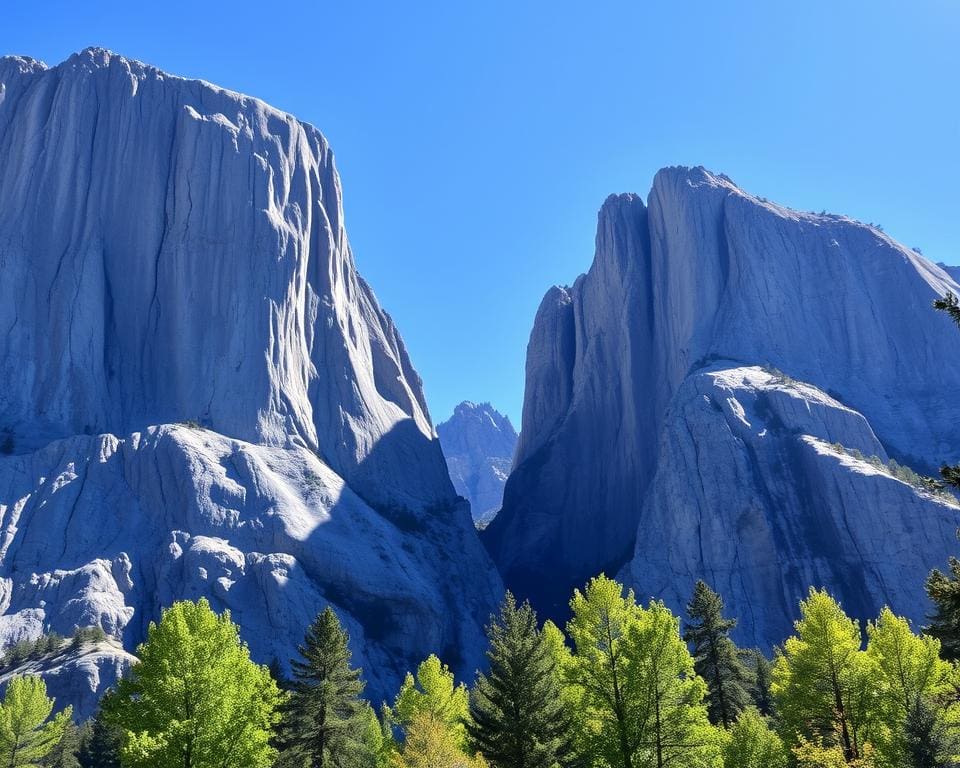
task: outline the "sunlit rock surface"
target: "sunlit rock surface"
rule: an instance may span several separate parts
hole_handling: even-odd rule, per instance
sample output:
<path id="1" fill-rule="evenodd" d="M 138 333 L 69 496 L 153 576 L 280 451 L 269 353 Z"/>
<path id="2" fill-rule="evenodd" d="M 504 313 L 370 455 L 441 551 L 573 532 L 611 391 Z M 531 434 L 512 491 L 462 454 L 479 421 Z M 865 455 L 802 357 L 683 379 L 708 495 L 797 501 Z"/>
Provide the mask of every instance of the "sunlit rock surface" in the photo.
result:
<path id="1" fill-rule="evenodd" d="M 396 329 L 356 270 L 343 225 L 339 180 L 327 142 L 315 128 L 250 97 L 174 76 L 99 49 L 89 49 L 52 68 L 26 58 L 0 58 L 0 381 L 0 641 L 97 623 L 131 650 L 163 606 L 178 598 L 208 596 L 216 608 L 230 608 L 257 660 L 287 662 L 310 619 L 328 602 L 340 609 L 376 699 L 392 692 L 402 673 L 432 651 L 466 674 L 482 662 L 482 627 L 500 595 L 500 582 L 452 485 L 424 401 L 422 388 Z"/>
<path id="2" fill-rule="evenodd" d="M 658 172 L 646 203 L 636 195 L 612 195 L 600 210 L 594 265 L 569 288 L 552 287 L 542 302 L 528 345 L 526 390 L 520 443 L 500 513 L 484 535 L 509 587 L 559 615 L 572 589 L 600 570 L 623 573 L 641 593 L 686 597 L 697 577 L 714 578 L 743 621 L 743 637 L 767 645 L 780 641 L 809 582 L 835 588 L 863 616 L 889 601 L 896 610 L 922 618 L 922 580 L 955 546 L 956 510 L 880 473 L 865 472 L 817 446 L 826 441 L 875 452 L 931 474 L 939 463 L 960 458 L 960 334 L 948 318 L 932 310 L 933 299 L 958 286 L 944 270 L 873 228 L 840 216 L 799 213 L 750 195 L 725 178 L 700 168 L 669 168 Z M 726 408 L 704 374 L 719 367 L 734 370 L 766 367 L 802 383 L 789 399 L 770 393 L 749 375 L 733 388 L 747 401 L 792 403 L 782 421 L 814 442 L 785 437 L 777 422 L 764 422 L 750 441 L 690 392 L 701 391 Z M 826 543 L 813 521 L 820 516 L 837 524 L 849 516 L 849 530 Z M 700 550 L 708 529 L 724 532 L 712 552 Z M 779 518 L 793 532 L 787 539 L 774 534 Z M 765 493 L 775 474 L 779 477 L 776 494 Z M 798 418 L 809 409 L 821 422 Z M 758 571 L 770 582 L 760 591 Z"/>

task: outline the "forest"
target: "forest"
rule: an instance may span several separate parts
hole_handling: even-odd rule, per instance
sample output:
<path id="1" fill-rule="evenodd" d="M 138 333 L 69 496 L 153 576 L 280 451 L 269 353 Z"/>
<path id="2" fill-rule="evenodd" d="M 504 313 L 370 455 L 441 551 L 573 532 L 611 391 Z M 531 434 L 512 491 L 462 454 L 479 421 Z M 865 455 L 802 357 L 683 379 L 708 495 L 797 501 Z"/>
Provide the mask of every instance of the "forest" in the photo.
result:
<path id="1" fill-rule="evenodd" d="M 212 768 L 216 767 L 501 768 L 663 768 L 670 765 L 691 768 L 915 768 L 953 765 L 960 750 L 960 561 L 953 560 L 950 575 L 934 570 L 926 585 L 937 611 L 923 634 L 886 608 L 862 629 L 825 590 L 812 589 L 800 605 L 794 633 L 769 658 L 757 650 L 738 649 L 729 635 L 737 622 L 725 615 L 722 597 L 700 580 L 682 617 L 655 599 L 644 606 L 621 584 L 600 574 L 570 600 L 571 618 L 563 631 L 550 621 L 539 624 L 534 608 L 508 594 L 487 628 L 489 667 L 467 687 L 433 654 L 406 676 L 393 702 L 381 704 L 378 712 L 364 697 L 363 671 L 352 666 L 349 639 L 335 612 L 328 606 L 307 629 L 289 680 L 278 667 L 254 664 L 228 612 L 218 615 L 205 600 L 176 602 L 151 626 L 130 674 L 104 696 L 96 716 L 78 727 L 69 707 L 57 713 L 41 677 L 19 676 L 10 681 L 0 709 L 0 762 L 6 766 L 48 766 L 52 768 Z M 87 633 L 70 641 L 54 637 L 53 643 L 78 645 L 99 640 Z M 55 653 L 48 640 L 38 652 Z"/>

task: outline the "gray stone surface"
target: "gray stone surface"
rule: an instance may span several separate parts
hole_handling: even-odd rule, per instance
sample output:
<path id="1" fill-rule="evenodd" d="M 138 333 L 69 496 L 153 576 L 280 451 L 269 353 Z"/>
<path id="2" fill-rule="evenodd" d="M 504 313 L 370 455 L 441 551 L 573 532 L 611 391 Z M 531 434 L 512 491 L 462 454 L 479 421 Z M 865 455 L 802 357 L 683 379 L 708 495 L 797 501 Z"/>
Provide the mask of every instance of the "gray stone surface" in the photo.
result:
<path id="1" fill-rule="evenodd" d="M 446 459 L 451 479 L 457 492 L 470 502 L 473 520 L 478 527 L 485 527 L 498 512 L 502 503 L 504 485 L 509 474 L 518 438 L 517 434 L 509 418 L 498 412 L 488 403 L 477 404 L 466 401 L 458 405 L 449 419 L 436 427 Z"/>
<path id="2" fill-rule="evenodd" d="M 136 657 L 124 650 L 120 643 L 114 640 L 109 640 L 73 650 L 67 643 L 62 652 L 41 659 L 28 661 L 16 667 L 5 670 L 0 675 L 0 691 L 4 691 L 10 680 L 17 676 L 29 675 L 42 677 L 46 685 L 48 695 L 55 700 L 55 711 L 59 711 L 70 705 L 73 710 L 72 715 L 77 722 L 81 722 L 95 715 L 102 695 L 124 675 L 136 661 Z"/>
<path id="3" fill-rule="evenodd" d="M 690 518 L 737 520 L 748 502 L 768 516 L 778 514 L 778 505 L 752 485 L 734 488 L 706 483 L 692 458 L 699 450 L 703 464 L 744 462 L 747 446 L 728 429 L 722 441 L 701 422 L 692 422 L 687 453 L 664 455 L 673 431 L 690 422 L 673 420 L 690 379 L 713 367 L 772 366 L 828 395 L 863 417 L 845 426 L 867 423 L 886 454 L 925 473 L 960 456 L 956 427 L 960 413 L 960 336 L 948 318 L 930 308 L 935 297 L 959 287 L 945 271 L 877 230 L 844 217 L 799 213 L 747 194 L 725 177 L 697 168 L 666 168 L 657 174 L 646 205 L 637 195 L 611 195 L 599 213 L 595 262 L 570 288 L 552 288 L 544 298 L 530 337 L 521 439 L 501 512 L 484 535 L 509 587 L 534 598 L 549 613 L 562 614 L 571 590 L 599 571 L 615 573 L 632 560 L 628 573 L 641 593 L 662 593 L 667 587 L 638 563 L 646 537 L 659 542 Z M 918 592 L 928 566 L 939 564 L 956 541 L 939 503 L 929 532 L 908 526 L 905 520 L 931 501 L 917 496 L 916 502 L 884 506 L 882 514 L 862 505 L 841 552 L 821 549 L 813 537 L 764 552 L 762 564 L 729 547 L 729 561 L 746 574 L 775 558 L 793 558 L 798 573 L 777 585 L 779 604 L 764 604 L 765 617 L 745 632 L 755 641 L 778 642 L 787 617 L 792 617 L 795 585 L 809 577 L 828 578 L 809 564 L 819 556 L 868 572 L 873 566 L 861 541 L 884 533 L 909 536 L 898 544 L 900 572 L 897 589 L 866 577 L 857 607 L 873 607 L 890 597 L 896 609 L 919 617 Z M 669 540 L 670 551 L 656 554 L 685 564 L 672 594 L 688 593 L 696 576 L 709 576 L 717 563 L 700 554 L 696 536 Z M 651 533 L 651 505 L 658 488 L 702 485 L 703 493 L 684 502 L 695 507 L 674 520 L 668 504 Z M 792 515 L 816 501 L 822 514 L 839 515 L 851 501 L 822 488 L 819 496 L 800 496 Z M 841 462 L 838 472 L 863 486 L 884 483 L 864 497 L 877 498 L 887 478 L 858 474 Z M 864 436 L 860 428 L 818 438 L 854 445 Z M 730 597 L 732 610 L 743 615 L 751 610 L 745 589 Z M 745 542 L 763 533 L 748 526 L 740 532 Z M 931 541 L 946 530 L 946 543 Z"/>
<path id="4" fill-rule="evenodd" d="M 356 270 L 343 225 L 340 185 L 329 146 L 318 130 L 255 99 L 170 75 L 99 49 L 89 49 L 52 68 L 21 57 L 0 60 L 0 381 L 0 643 L 95 623 L 132 650 L 163 606 L 178 598 L 209 597 L 216 608 L 230 608 L 257 661 L 289 660 L 309 621 L 326 603 L 335 605 L 348 627 L 375 700 L 393 694 L 402 674 L 432 651 L 468 675 L 482 662 L 483 626 L 500 597 L 501 583 L 452 487 L 414 369 L 392 322 Z"/>

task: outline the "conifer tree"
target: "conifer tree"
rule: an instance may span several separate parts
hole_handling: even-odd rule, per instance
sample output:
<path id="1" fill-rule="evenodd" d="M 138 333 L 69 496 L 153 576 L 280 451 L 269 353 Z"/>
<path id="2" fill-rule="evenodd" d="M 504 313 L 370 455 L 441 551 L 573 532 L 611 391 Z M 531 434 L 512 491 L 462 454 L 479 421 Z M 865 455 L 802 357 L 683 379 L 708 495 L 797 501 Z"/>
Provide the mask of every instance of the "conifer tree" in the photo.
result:
<path id="1" fill-rule="evenodd" d="M 81 729 L 70 720 L 65 725 L 63 734 L 43 764 L 45 768 L 82 768 L 78 758 L 78 753 L 81 747 Z"/>
<path id="2" fill-rule="evenodd" d="M 960 560 L 952 556 L 949 560 L 949 575 L 935 568 L 926 579 L 925 589 L 934 606 L 934 611 L 924 632 L 940 641 L 941 657 L 949 661 L 960 661 Z"/>
<path id="3" fill-rule="evenodd" d="M 538 630 L 536 614 L 527 601 L 518 607 L 512 594 L 507 592 L 498 617 L 492 617 L 487 629 L 489 674 L 479 674 L 470 698 L 471 719 L 467 724 L 470 743 L 494 768 L 549 768 L 566 764 L 572 752 L 571 723 L 562 698 L 557 669 L 550 643 Z"/>
<path id="4" fill-rule="evenodd" d="M 707 702 L 710 721 L 728 729 L 749 703 L 750 698 L 746 689 L 749 683 L 749 674 L 741 660 L 739 651 L 728 635 L 736 624 L 736 620 L 723 618 L 723 600 L 703 580 L 697 580 L 691 601 L 687 605 L 688 620 L 683 640 L 692 645 L 695 671 L 708 685 Z"/>
<path id="5" fill-rule="evenodd" d="M 81 768 L 120 768 L 120 752 L 123 734 L 122 730 L 107 721 L 103 713 L 108 707 L 103 703 L 110 700 L 111 693 L 107 693 L 99 710 L 92 720 L 87 722 L 78 755 Z"/>
<path id="6" fill-rule="evenodd" d="M 352 668 L 348 634 L 343 628 L 333 610 L 328 605 L 308 628 L 304 642 L 299 648 L 299 658 L 292 661 L 293 677 L 292 693 L 284 716 L 281 733 L 285 748 L 284 763 L 307 768 L 338 768 L 365 762 L 370 759 L 370 750 L 364 738 L 369 720 L 366 703 L 360 698 L 364 688 L 359 669 Z"/>
<path id="7" fill-rule="evenodd" d="M 773 664 L 762 652 L 756 649 L 752 649 L 744 652 L 744 657 L 750 673 L 750 683 L 749 692 L 755 706 L 760 714 L 765 717 L 770 717 L 774 715 L 774 702 L 771 690 Z"/>
<path id="8" fill-rule="evenodd" d="M 956 733 L 956 725 L 944 721 L 933 708 L 921 698 L 916 698 L 907 716 L 904 727 L 905 760 L 901 763 L 907 768 L 950 768 L 956 764 L 951 757 L 960 751 L 960 741 Z"/>
<path id="9" fill-rule="evenodd" d="M 13 678 L 9 683 L 0 710 L 0 764 L 6 768 L 32 768 L 49 758 L 60 742 L 71 718 L 70 706 L 51 719 L 55 702 L 47 696 L 46 686 L 42 678 L 31 676 Z"/>

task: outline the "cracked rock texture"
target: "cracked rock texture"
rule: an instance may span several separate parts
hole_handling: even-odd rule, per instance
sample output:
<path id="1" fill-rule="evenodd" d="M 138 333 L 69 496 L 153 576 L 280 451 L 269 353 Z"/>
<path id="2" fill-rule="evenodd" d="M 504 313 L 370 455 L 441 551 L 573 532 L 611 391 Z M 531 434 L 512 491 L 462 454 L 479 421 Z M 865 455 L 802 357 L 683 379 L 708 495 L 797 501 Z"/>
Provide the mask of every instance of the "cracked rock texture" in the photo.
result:
<path id="1" fill-rule="evenodd" d="M 470 502 L 473 520 L 480 527 L 487 525 L 500 509 L 505 482 L 509 474 L 518 438 L 510 419 L 497 411 L 488 403 L 476 404 L 466 401 L 459 404 L 450 418 L 436 427 L 446 459 L 451 479 L 457 492 Z"/>
<path id="2" fill-rule="evenodd" d="M 462 672 L 471 674 L 482 658 L 482 629 L 503 588 L 451 483 L 425 404 L 421 384 L 395 327 L 355 268 L 343 223 L 339 180 L 328 143 L 316 129 L 253 98 L 168 74 L 100 49 L 87 49 L 55 67 L 21 57 L 0 58 L 0 381 L 0 642 L 97 623 L 131 651 L 164 605 L 177 598 L 207 596 L 216 608 L 230 608 L 257 660 L 287 662 L 310 619 L 327 603 L 335 605 L 350 630 L 374 700 L 391 694 L 403 673 L 432 651 Z"/>
<path id="3" fill-rule="evenodd" d="M 666 168 L 657 174 L 647 201 L 634 194 L 610 196 L 599 213 L 594 264 L 570 287 L 553 287 L 544 297 L 530 336 L 521 440 L 500 513 L 484 535 L 509 588 L 532 598 L 548 613 L 562 616 L 571 591 L 597 572 L 620 573 L 643 595 L 662 595 L 679 608 L 699 576 L 714 580 L 741 621 L 741 639 L 767 646 L 781 641 L 809 584 L 829 586 L 858 615 L 871 617 L 884 602 L 919 621 L 924 617 L 922 579 L 955 548 L 956 507 L 826 447 L 833 442 L 928 472 L 960 455 L 955 426 L 960 420 L 960 337 L 948 318 L 930 308 L 935 297 L 960 288 L 945 271 L 880 232 L 845 217 L 799 213 L 745 193 L 724 176 L 698 168 Z M 764 370 L 777 373 L 789 386 L 764 383 Z"/>

